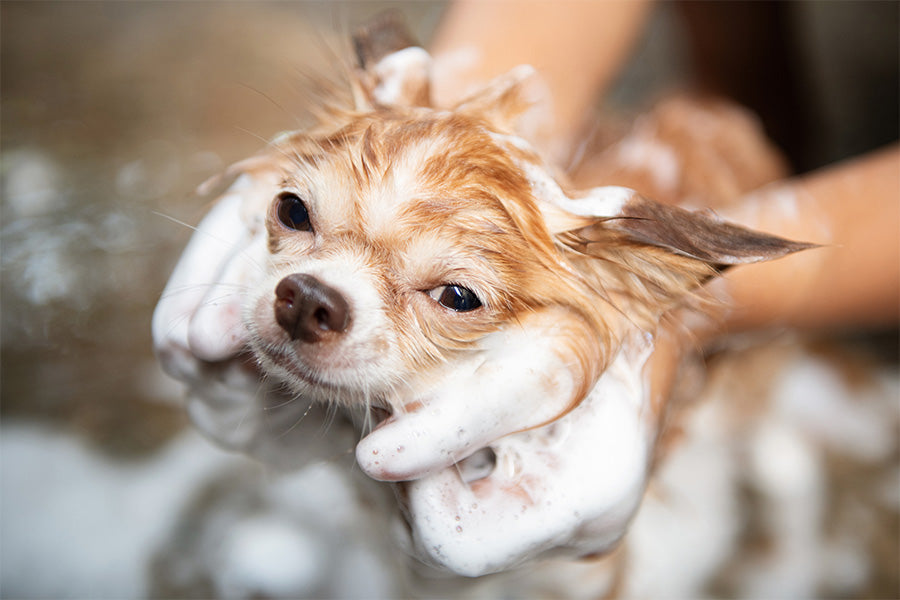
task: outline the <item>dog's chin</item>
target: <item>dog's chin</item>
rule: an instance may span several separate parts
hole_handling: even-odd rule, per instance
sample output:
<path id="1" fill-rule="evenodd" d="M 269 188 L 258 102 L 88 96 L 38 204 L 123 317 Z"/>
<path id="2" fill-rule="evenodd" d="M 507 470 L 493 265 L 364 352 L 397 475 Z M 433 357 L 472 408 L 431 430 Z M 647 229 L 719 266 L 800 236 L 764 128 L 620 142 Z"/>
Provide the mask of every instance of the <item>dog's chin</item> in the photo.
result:
<path id="1" fill-rule="evenodd" d="M 303 356 L 289 344 L 254 344 L 253 350 L 262 372 L 286 386 L 291 393 L 312 400 L 337 404 L 351 408 L 355 407 L 388 406 L 384 400 L 386 396 L 385 386 L 375 382 L 380 378 L 374 375 L 371 362 L 365 365 L 356 365 L 343 360 L 339 366 L 329 364 L 318 355 L 314 361 L 304 360 Z"/>

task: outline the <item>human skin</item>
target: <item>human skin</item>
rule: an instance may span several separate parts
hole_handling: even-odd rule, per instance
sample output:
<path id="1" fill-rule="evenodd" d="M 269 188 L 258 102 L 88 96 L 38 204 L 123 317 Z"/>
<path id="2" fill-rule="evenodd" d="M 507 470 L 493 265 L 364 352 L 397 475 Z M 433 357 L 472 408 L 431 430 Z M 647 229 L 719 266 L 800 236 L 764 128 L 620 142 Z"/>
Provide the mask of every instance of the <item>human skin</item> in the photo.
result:
<path id="1" fill-rule="evenodd" d="M 731 308 L 723 324 L 726 332 L 781 326 L 815 329 L 878 328 L 896 325 L 900 317 L 900 241 L 900 148 L 893 146 L 764 188 L 731 210 L 723 211 L 724 217 L 755 228 L 790 238 L 818 243 L 821 247 L 776 261 L 734 271 L 726 275 L 721 287 Z"/>
<path id="2" fill-rule="evenodd" d="M 430 46 L 435 62 L 432 85 L 433 95 L 441 105 L 449 105 L 465 96 L 472 89 L 521 64 L 529 64 L 537 70 L 548 89 L 552 117 L 547 126 L 553 129 L 554 146 L 550 149 L 557 159 L 563 159 L 575 140 L 593 103 L 608 88 L 636 42 L 653 4 L 645 0 L 565 1 L 496 1 L 460 0 L 450 5 Z"/>

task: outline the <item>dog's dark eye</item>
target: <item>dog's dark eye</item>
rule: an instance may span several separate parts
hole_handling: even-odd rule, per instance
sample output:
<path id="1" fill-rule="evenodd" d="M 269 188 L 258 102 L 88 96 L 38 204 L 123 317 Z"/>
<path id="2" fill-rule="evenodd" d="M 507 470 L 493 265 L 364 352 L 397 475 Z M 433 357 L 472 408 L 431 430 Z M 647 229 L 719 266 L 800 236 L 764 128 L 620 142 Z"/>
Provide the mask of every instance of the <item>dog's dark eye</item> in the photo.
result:
<path id="1" fill-rule="evenodd" d="M 440 304 L 457 312 L 465 312 L 474 310 L 483 305 L 474 292 L 464 287 L 457 285 L 443 285 L 428 291 L 428 295 Z"/>
<path id="2" fill-rule="evenodd" d="M 289 192 L 283 192 L 278 196 L 277 217 L 282 224 L 291 229 L 299 231 L 312 231 L 312 226 L 310 220 L 308 209 L 300 197 L 293 193 Z"/>

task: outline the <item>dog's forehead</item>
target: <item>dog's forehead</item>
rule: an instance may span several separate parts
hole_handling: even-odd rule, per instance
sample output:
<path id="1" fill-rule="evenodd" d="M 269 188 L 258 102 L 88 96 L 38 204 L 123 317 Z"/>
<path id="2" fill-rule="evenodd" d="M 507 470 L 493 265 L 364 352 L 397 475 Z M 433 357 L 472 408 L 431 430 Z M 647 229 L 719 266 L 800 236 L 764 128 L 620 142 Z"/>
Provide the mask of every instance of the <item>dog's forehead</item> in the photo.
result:
<path id="1" fill-rule="evenodd" d="M 318 218 L 334 228 L 358 230 L 370 238 L 394 238 L 410 231 L 463 224 L 488 229 L 509 220 L 508 209 L 510 203 L 530 202 L 529 186 L 520 169 L 508 154 L 508 148 L 495 142 L 496 137 L 479 121 L 450 114 L 430 114 L 401 119 L 371 119 L 359 125 L 343 144 L 324 147 L 325 157 L 314 161 L 312 179 L 316 184 L 319 200 L 316 204 Z"/>

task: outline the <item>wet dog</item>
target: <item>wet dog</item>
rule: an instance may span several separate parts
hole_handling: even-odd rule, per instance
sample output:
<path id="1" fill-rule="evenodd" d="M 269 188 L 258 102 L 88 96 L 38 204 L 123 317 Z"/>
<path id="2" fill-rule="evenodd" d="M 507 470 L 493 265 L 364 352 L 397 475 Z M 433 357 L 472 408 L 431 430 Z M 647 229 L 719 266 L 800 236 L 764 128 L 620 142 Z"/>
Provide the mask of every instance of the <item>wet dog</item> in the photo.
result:
<path id="1" fill-rule="evenodd" d="M 366 436 L 355 449 L 359 466 L 374 479 L 399 482 L 411 548 L 425 561 L 471 576 L 499 571 L 562 547 L 580 555 L 610 552 L 623 537 L 645 491 L 666 406 L 665 396 L 653 391 L 647 364 L 660 343 L 660 319 L 699 301 L 703 285 L 728 267 L 779 257 L 810 247 L 725 222 L 712 215 L 657 202 L 628 187 L 609 186 L 577 191 L 518 130 L 532 70 L 518 68 L 452 108 L 432 107 L 429 90 L 430 57 L 391 28 L 379 26 L 356 38 L 360 67 L 352 80 L 353 105 L 326 107 L 317 126 L 277 138 L 264 152 L 230 169 L 237 181 L 201 229 L 217 237 L 239 222 L 247 237 L 242 254 L 252 259 L 215 274 L 198 309 L 184 324 L 183 343 L 160 343 L 161 357 L 177 372 L 184 352 L 212 361 L 228 357 L 247 343 L 261 373 L 304 401 L 341 407 L 361 417 Z M 182 272 L 193 273 L 203 264 L 203 251 L 187 253 Z M 165 310 L 187 312 L 194 302 L 160 310 L 154 323 L 169 322 Z M 174 335 L 160 328 L 156 339 Z"/>

